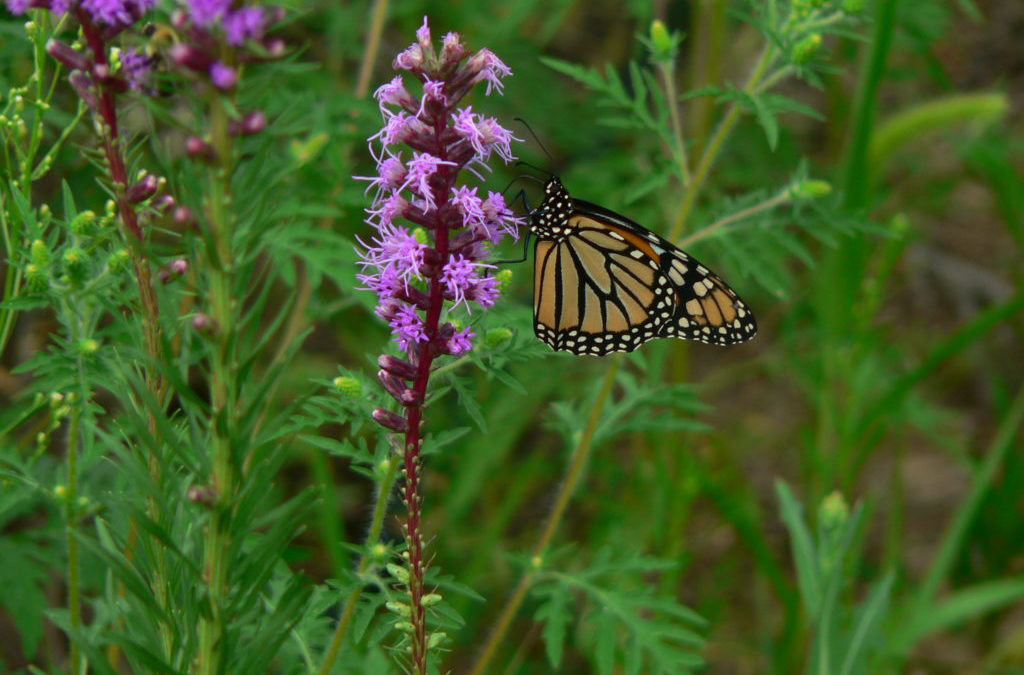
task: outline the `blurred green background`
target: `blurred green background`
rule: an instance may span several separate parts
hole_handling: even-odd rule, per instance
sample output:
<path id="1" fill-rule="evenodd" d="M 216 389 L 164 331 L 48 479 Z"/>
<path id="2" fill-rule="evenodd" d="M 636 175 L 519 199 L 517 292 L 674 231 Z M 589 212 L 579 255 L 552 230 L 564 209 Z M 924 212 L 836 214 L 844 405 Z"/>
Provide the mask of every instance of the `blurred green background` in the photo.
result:
<path id="1" fill-rule="evenodd" d="M 834 490 L 860 512 L 841 557 L 826 562 L 841 571 L 837 602 L 853 626 L 861 603 L 884 591 L 888 605 L 873 637 L 879 673 L 1024 673 L 1024 465 L 1017 431 L 1024 411 L 1022 252 L 1024 246 L 1023 3 L 1010 1 L 879 0 L 864 7 L 858 25 L 824 40 L 816 82 L 788 78 L 774 89 L 818 114 L 779 113 L 775 143 L 757 114 L 744 114 L 724 144 L 686 226 L 686 235 L 778 194 L 800 175 L 828 181 L 834 190 L 826 198 L 757 213 L 723 236 L 706 238 L 687 248 L 730 282 L 758 314 L 760 331 L 754 342 L 727 349 L 665 341 L 652 342 L 622 364 L 612 400 L 603 407 L 590 462 L 555 540 L 554 565 L 583 571 L 602 556 L 654 556 L 675 566 L 630 573 L 630 582 L 678 599 L 704 616 L 706 673 L 797 673 L 807 669 L 821 622 L 808 599 L 808 571 L 786 525 L 777 481 L 788 483 L 823 547 L 819 507 Z M 435 36 L 457 30 L 472 48 L 489 46 L 514 70 L 502 97 L 477 94 L 469 103 L 517 130 L 521 158 L 560 173 L 572 194 L 619 211 L 667 236 L 683 199 L 662 139 L 593 87 L 586 87 L 545 57 L 614 74 L 636 95 L 629 64 L 652 67 L 643 41 L 654 18 L 685 34 L 673 72 L 677 91 L 744 82 L 766 38 L 746 20 L 761 3 L 508 0 L 501 2 L 295 2 L 283 34 L 303 66 L 266 103 L 284 153 L 312 155 L 294 168 L 294 195 L 331 207 L 317 224 L 351 240 L 369 234 L 361 213 L 368 199 L 352 176 L 375 172 L 365 141 L 380 125 L 376 103 L 366 94 L 393 76 L 389 65 L 428 13 Z M 425 522 L 435 566 L 487 599 L 448 596 L 467 624 L 454 636 L 447 668 L 465 673 L 535 543 L 608 369 L 608 361 L 553 354 L 531 335 L 529 262 L 515 266 L 506 298 L 478 321 L 478 335 L 502 326 L 514 331 L 509 344 L 456 370 L 458 390 L 430 406 L 428 430 L 464 430 L 426 458 Z M 321 483 L 325 497 L 287 557 L 314 582 L 344 576 L 367 527 L 374 485 L 342 458 L 299 442 L 278 483 L 283 494 Z M 339 253 L 321 265 L 308 259 L 311 332 L 281 391 L 286 398 L 337 367 L 370 378 L 390 336 L 372 312 L 372 294 L 354 290 L 354 265 L 329 270 Z M 544 595 L 528 596 L 489 673 L 600 672 L 587 628 L 602 604 L 580 596 L 559 671 L 549 665 L 543 624 L 533 620 Z M 48 339 L 47 316 L 43 312 L 23 318 L 0 371 L 1 394 L 10 402 L 26 384 L 12 369 Z M 703 95 L 679 104 L 691 158 L 699 157 L 730 102 Z M 89 169 L 70 147 L 60 177 L 101 199 Z M 0 639 L 9 665 L 24 661 L 11 611 L 0 610 Z M 14 539 L 41 525 L 32 512 L 4 522 L 3 535 Z M 13 41 L 3 67 L 6 86 L 25 71 Z M 386 12 L 378 46 L 367 53 L 373 10 Z M 511 119 L 527 119 L 551 158 Z M 488 182 L 499 191 L 517 172 L 511 166 Z M 44 643 L 59 650 L 59 632 L 47 623 Z M 5 22 L 0 40 L 12 41 L 19 22 Z M 336 425 L 327 435 L 352 439 L 349 425 Z M 396 520 L 388 519 L 387 538 L 399 538 Z M 58 598 L 60 581 L 40 582 Z"/>

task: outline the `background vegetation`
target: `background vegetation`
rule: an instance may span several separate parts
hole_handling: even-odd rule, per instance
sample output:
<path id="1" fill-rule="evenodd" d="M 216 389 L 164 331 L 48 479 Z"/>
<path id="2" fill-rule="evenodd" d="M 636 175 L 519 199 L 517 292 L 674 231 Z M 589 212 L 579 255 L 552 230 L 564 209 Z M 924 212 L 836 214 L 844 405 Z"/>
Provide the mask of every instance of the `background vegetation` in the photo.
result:
<path id="1" fill-rule="evenodd" d="M 468 102 L 517 131 L 520 157 L 558 172 L 575 196 L 600 202 L 678 241 L 728 279 L 759 315 L 758 339 L 730 349 L 658 340 L 625 359 L 556 356 L 532 336 L 530 263 L 517 265 L 499 306 L 472 318 L 480 341 L 474 353 L 442 364 L 427 417 L 423 530 L 441 603 L 431 610 L 433 670 L 457 673 L 1024 673 L 1024 469 L 1018 433 L 1024 412 L 1022 249 L 1024 245 L 1024 130 L 1020 122 L 1024 5 L 999 1 L 883 0 L 872 2 L 506 2 L 295 2 L 275 32 L 289 44 L 288 58 L 247 69 L 238 105 L 267 112 L 267 131 L 239 141 L 226 179 L 184 155 L 184 137 L 217 113 L 173 71 L 163 75 L 161 95 L 120 100 L 130 174 L 149 169 L 199 214 L 213 189 L 233 191 L 235 269 L 223 271 L 205 230 L 152 212 L 146 243 L 135 247 L 106 205 L 110 181 L 94 124 L 43 45 L 57 27 L 48 14 L 2 19 L 0 35 L 5 272 L 0 379 L 0 672 L 401 672 L 401 505 L 388 443 L 368 414 L 387 398 L 372 374 L 390 339 L 368 292 L 356 290 L 355 237 L 366 237 L 364 185 L 350 177 L 375 173 L 365 142 L 381 125 L 372 89 L 394 76 L 389 65 L 428 13 L 436 37 L 457 30 L 472 48 L 489 47 L 514 69 L 503 95 Z M 157 276 L 179 257 L 190 265 L 183 278 L 156 283 L 162 343 L 152 346 L 128 250 Z M 230 517 L 207 502 L 220 438 L 239 449 Z M 218 287 L 234 301 L 211 333 L 194 319 Z M 206 566 L 214 552 L 224 556 L 229 581 L 219 591 Z M 677 50 L 649 28 L 655 18 L 685 35 Z M 348 616 L 336 662 L 325 661 L 339 618 Z M 234 406 L 227 418 L 215 404 L 219 380 Z M 498 191 L 516 174 L 512 167 L 486 179 Z M 527 119 L 552 157 L 511 119 Z M 549 515 L 562 494 L 571 497 L 560 520 Z M 680 98 L 677 120 L 665 101 Z"/>

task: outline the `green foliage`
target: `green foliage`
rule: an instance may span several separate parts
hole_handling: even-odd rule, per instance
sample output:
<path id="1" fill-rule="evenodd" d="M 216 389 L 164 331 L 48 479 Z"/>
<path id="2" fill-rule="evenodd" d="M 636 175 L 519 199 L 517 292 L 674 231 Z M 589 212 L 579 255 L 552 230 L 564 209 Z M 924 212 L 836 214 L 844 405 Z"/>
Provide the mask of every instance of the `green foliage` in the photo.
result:
<path id="1" fill-rule="evenodd" d="M 1019 346 L 1024 305 L 1018 261 L 1024 246 L 1024 139 L 1005 113 L 1013 94 L 1002 10 L 966 2 L 864 2 L 841 0 L 699 3 L 656 16 L 649 2 L 610 6 L 513 0 L 505 3 L 391 4 L 379 27 L 370 17 L 384 3 L 298 3 L 276 33 L 289 43 L 288 59 L 247 64 L 231 111 L 264 110 L 270 122 L 263 133 L 237 139 L 225 170 L 186 157 L 184 136 L 211 137 L 212 98 L 193 80 L 161 71 L 157 95 L 117 97 L 128 177 L 151 173 L 193 218 L 184 223 L 151 200 L 136 205 L 146 239 L 127 237 L 97 119 L 45 48 L 50 38 L 80 39 L 46 12 L 0 19 L 0 280 L 0 671 L 15 673 L 188 673 L 217 653 L 216 672 L 387 675 L 408 669 L 408 572 L 403 560 L 401 439 L 373 423 L 371 410 L 396 406 L 375 376 L 378 354 L 392 350 L 369 293 L 358 290 L 356 246 L 367 237 L 365 177 L 375 170 L 364 143 L 381 126 L 376 101 L 356 89 L 365 62 L 371 93 L 428 12 L 436 35 L 452 29 L 499 55 L 514 71 L 504 98 L 477 96 L 468 103 L 505 124 L 524 116 L 553 159 L 519 128 L 517 153 L 562 175 L 575 196 L 604 204 L 673 239 L 729 280 L 757 313 L 761 333 L 751 345 L 728 350 L 661 340 L 616 361 L 554 355 L 532 335 L 530 264 L 496 270 L 504 290 L 499 306 L 466 319 L 478 337 L 471 353 L 438 361 L 427 395 L 423 476 L 431 673 L 802 673 L 845 675 L 980 668 L 1005 673 L 1020 665 L 1023 460 L 1015 450 L 1024 414 Z M 168 4 L 153 15 L 154 33 L 125 36 L 123 47 L 163 49 L 170 29 Z M 481 176 L 482 188 L 501 190 L 520 170 Z M 151 276 L 158 312 L 140 294 L 140 264 Z"/>

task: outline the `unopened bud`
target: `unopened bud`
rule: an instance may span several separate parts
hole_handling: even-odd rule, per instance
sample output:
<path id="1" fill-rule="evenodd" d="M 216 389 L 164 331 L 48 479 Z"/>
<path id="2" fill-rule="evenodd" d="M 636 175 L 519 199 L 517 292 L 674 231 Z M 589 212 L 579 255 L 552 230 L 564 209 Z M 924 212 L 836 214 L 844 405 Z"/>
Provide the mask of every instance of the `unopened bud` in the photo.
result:
<path id="1" fill-rule="evenodd" d="M 201 312 L 194 315 L 192 319 L 192 327 L 197 331 L 201 333 L 208 333 L 212 331 L 213 327 L 213 319 L 206 314 Z"/>
<path id="2" fill-rule="evenodd" d="M 114 272 L 121 271 L 127 268 L 128 264 L 130 261 L 130 253 L 125 249 L 121 249 L 111 254 L 107 260 L 107 265 L 108 269 Z"/>
<path id="3" fill-rule="evenodd" d="M 89 262 L 87 255 L 81 248 L 74 247 L 65 251 L 63 255 L 63 260 L 65 271 L 72 282 L 77 285 L 83 283 L 88 272 Z"/>
<path id="4" fill-rule="evenodd" d="M 229 126 L 229 133 L 236 136 L 247 136 L 256 134 L 264 130 L 267 123 L 267 119 L 265 113 L 261 110 L 257 110 L 249 113 L 241 120 L 231 122 Z"/>
<path id="5" fill-rule="evenodd" d="M 372 414 L 375 421 L 387 428 L 397 432 L 405 432 L 408 428 L 408 422 L 406 418 L 395 413 L 382 408 L 376 408 Z"/>
<path id="6" fill-rule="evenodd" d="M 216 504 L 217 494 L 213 487 L 209 486 L 193 486 L 189 488 L 187 495 L 189 501 L 195 504 L 206 507 L 211 507 Z"/>
<path id="7" fill-rule="evenodd" d="M 188 226 L 195 223 L 192 212 L 187 206 L 179 206 L 174 209 L 172 217 L 173 221 L 178 225 L 183 226 Z"/>
<path id="8" fill-rule="evenodd" d="M 30 249 L 30 256 L 31 262 L 39 267 L 45 267 L 50 263 L 51 257 L 50 252 L 44 241 L 40 239 L 37 239 L 32 242 Z"/>
<path id="9" fill-rule="evenodd" d="M 85 55 L 73 49 L 68 45 L 57 40 L 51 39 L 46 43 L 46 50 L 49 55 L 67 67 L 71 70 L 84 71 L 89 70 L 89 61 Z"/>
<path id="10" fill-rule="evenodd" d="M 352 377 L 340 376 L 334 379 L 334 386 L 344 395 L 349 398 L 358 398 L 362 393 L 362 386 L 359 380 Z"/>
<path id="11" fill-rule="evenodd" d="M 150 198 L 155 194 L 159 186 L 159 179 L 154 174 L 148 174 L 129 187 L 126 192 L 125 197 L 128 202 L 133 204 L 137 204 Z"/>
<path id="12" fill-rule="evenodd" d="M 801 64 L 805 64 L 812 60 L 819 50 L 822 43 L 822 38 L 820 34 L 814 33 L 802 39 L 793 46 L 791 52 L 791 58 L 794 63 Z"/>
<path id="13" fill-rule="evenodd" d="M 71 221 L 69 228 L 72 233 L 77 236 L 89 236 L 95 233 L 97 217 L 93 211 L 88 210 L 80 213 Z"/>
<path id="14" fill-rule="evenodd" d="M 413 380 L 417 375 L 417 369 L 410 363 L 400 358 L 390 355 L 381 355 L 378 359 L 378 364 L 381 368 L 398 377 L 408 380 Z"/>
<path id="15" fill-rule="evenodd" d="M 803 180 L 791 187 L 791 195 L 796 198 L 801 199 L 814 199 L 826 196 L 832 192 L 832 185 L 826 181 L 809 179 Z"/>
<path id="16" fill-rule="evenodd" d="M 176 64 L 197 72 L 206 72 L 213 63 L 213 59 L 205 52 L 197 48 L 185 43 L 180 42 L 173 45 L 170 49 L 169 54 L 171 61 Z"/>
<path id="17" fill-rule="evenodd" d="M 203 139 L 197 136 L 188 136 L 185 142 L 185 150 L 189 157 L 211 163 L 216 161 L 217 155 L 212 145 Z"/>

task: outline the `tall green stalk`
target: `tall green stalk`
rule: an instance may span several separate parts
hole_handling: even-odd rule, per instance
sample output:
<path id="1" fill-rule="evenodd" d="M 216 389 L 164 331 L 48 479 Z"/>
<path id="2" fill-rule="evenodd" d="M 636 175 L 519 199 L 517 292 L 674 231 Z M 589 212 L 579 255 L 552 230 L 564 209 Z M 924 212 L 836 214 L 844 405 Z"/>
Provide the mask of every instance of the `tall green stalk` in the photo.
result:
<path id="1" fill-rule="evenodd" d="M 208 171 L 208 191 L 206 207 L 212 246 L 208 246 L 209 296 L 212 324 L 213 355 L 210 371 L 210 445 L 212 453 L 211 486 L 216 496 L 206 533 L 204 572 L 210 600 L 210 616 L 202 620 L 200 627 L 200 651 L 198 672 L 202 675 L 214 675 L 220 671 L 226 619 L 224 611 L 227 601 L 229 553 L 232 544 L 230 530 L 231 515 L 234 508 L 236 456 L 236 413 L 235 386 L 237 370 L 233 308 L 233 254 L 231 242 L 234 224 L 231 207 L 231 185 L 234 142 L 229 130 L 228 110 L 219 92 L 212 91 L 209 97 L 211 141 L 217 160 Z"/>

